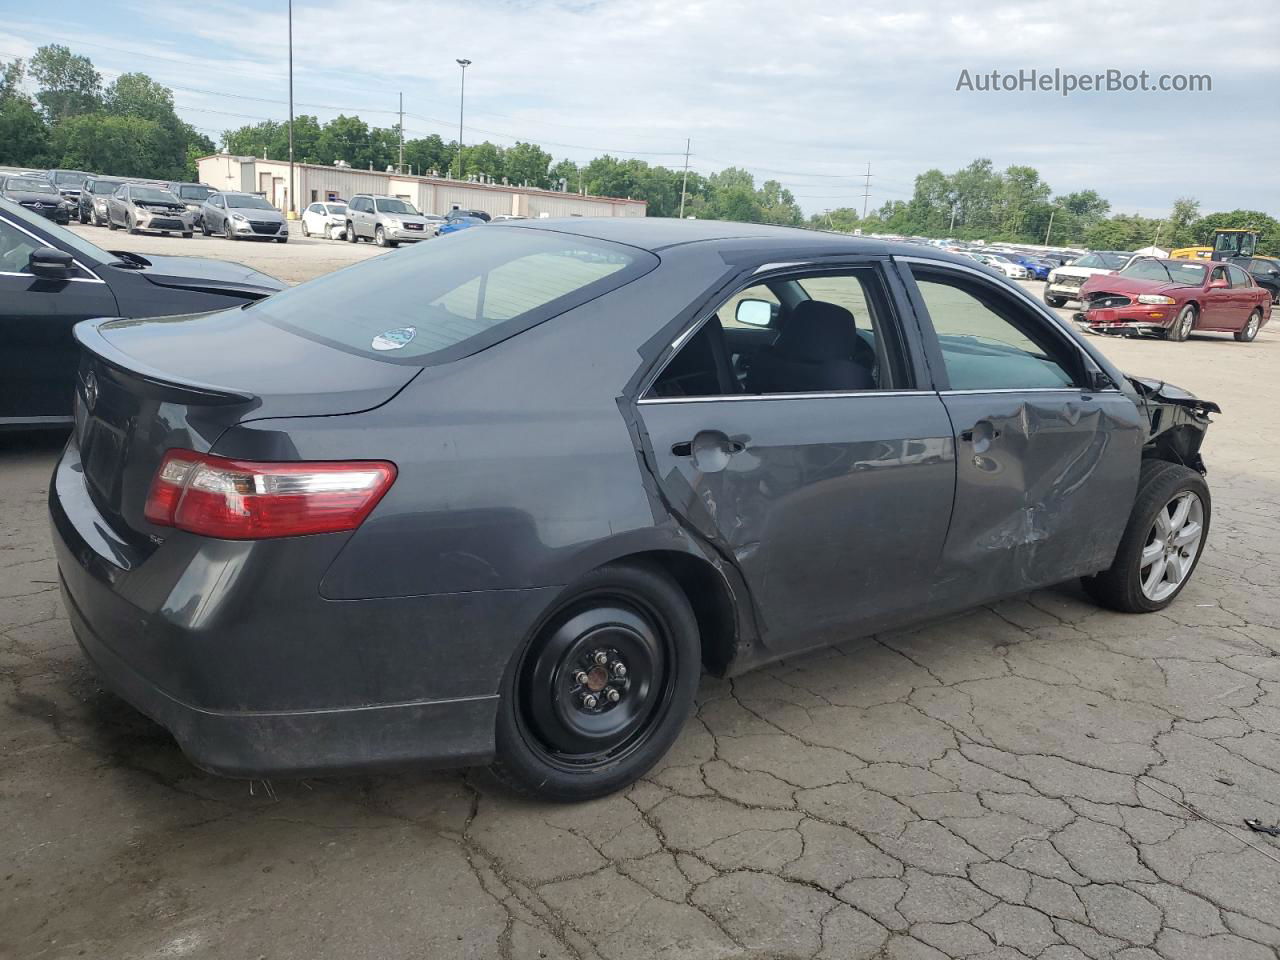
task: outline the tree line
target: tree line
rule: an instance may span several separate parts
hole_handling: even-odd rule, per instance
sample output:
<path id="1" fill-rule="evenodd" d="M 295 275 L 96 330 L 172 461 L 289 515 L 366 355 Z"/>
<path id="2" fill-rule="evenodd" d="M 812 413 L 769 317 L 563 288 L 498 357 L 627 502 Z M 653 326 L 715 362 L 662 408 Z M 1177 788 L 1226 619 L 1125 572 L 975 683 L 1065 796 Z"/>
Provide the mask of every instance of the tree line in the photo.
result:
<path id="1" fill-rule="evenodd" d="M 916 176 L 911 200 L 891 200 L 862 218 L 854 207 L 844 207 L 804 217 L 793 193 L 773 178 L 758 185 L 749 170 L 732 167 L 707 175 L 685 170 L 606 154 L 582 164 L 555 157 L 535 143 L 518 142 L 508 148 L 487 141 L 463 146 L 434 134 L 403 141 L 403 168 L 418 174 L 481 175 L 500 183 L 646 200 L 649 216 L 678 216 L 684 191 L 683 215 L 871 233 L 1088 247 L 1094 249 L 1133 249 L 1153 244 L 1168 248 L 1209 242 L 1217 227 L 1256 227 L 1262 232 L 1260 250 L 1280 255 L 1280 223 L 1261 211 L 1238 210 L 1201 215 L 1197 200 L 1179 197 L 1167 217 L 1153 218 L 1112 212 L 1110 202 L 1090 188 L 1056 196 L 1035 168 L 1017 164 L 998 171 L 990 159 L 981 158 L 950 174 L 932 168 Z M 106 86 L 90 59 L 55 43 L 39 48 L 29 61 L 0 61 L 0 164 L 81 169 L 105 174 L 166 179 L 194 179 L 197 159 L 216 150 L 212 140 L 176 116 L 172 91 L 141 72 L 125 73 Z M 371 126 L 357 116 L 340 115 L 322 124 L 313 114 L 294 118 L 294 158 L 299 162 L 382 170 L 401 163 L 401 128 Z M 288 159 L 288 124 L 270 120 L 222 132 L 222 145 L 231 154 Z M 38 87 L 33 97 L 26 92 L 28 77 Z"/>
<path id="2" fill-rule="evenodd" d="M 214 152 L 214 142 L 178 117 L 174 109 L 172 91 L 142 73 L 125 73 L 107 86 L 89 58 L 73 54 L 67 47 L 57 44 L 40 47 L 27 63 L 20 59 L 0 63 L 0 164 L 33 167 L 60 167 L 106 174 L 180 180 L 194 178 L 196 158 Z M 24 91 L 28 76 L 39 87 L 34 97 Z"/>
<path id="3" fill-rule="evenodd" d="M 811 226 L 848 232 L 883 233 L 974 241 L 978 240 L 1122 250 L 1131 250 L 1153 245 L 1166 249 L 1211 243 L 1215 228 L 1257 228 L 1260 233 L 1260 251 L 1280 256 L 1280 222 L 1258 210 L 1237 210 L 1201 215 L 1199 201 L 1189 197 L 1178 198 L 1165 218 L 1112 213 L 1110 202 L 1090 188 L 1056 196 L 1034 167 L 1015 164 L 999 172 L 990 159 L 981 158 L 950 174 L 932 168 L 916 177 L 910 201 L 889 201 L 863 218 L 855 208 L 845 207 L 813 215 L 808 221 Z"/>

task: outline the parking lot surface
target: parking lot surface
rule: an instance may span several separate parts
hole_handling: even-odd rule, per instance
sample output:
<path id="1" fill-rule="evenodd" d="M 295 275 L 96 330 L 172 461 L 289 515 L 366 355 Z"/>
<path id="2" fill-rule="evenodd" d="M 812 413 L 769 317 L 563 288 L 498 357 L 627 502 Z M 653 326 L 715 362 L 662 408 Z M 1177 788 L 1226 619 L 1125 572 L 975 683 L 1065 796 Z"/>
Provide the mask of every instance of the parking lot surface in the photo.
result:
<path id="1" fill-rule="evenodd" d="M 1030 594 L 915 630 L 865 637 L 729 681 L 703 680 L 697 715 L 661 766 L 623 795 L 565 807 L 516 800 L 480 770 L 258 783 L 214 778 L 191 767 L 165 732 L 99 688 L 78 650 L 59 602 L 44 505 L 58 435 L 0 436 L 0 838 L 0 957 L 45 958 L 608 958 L 890 958 L 1274 960 L 1280 943 L 1280 839 L 1247 830 L 1242 821 L 1280 822 L 1280 405 L 1280 330 L 1266 329 L 1252 345 L 1209 334 L 1183 342 L 1107 340 L 1101 346 L 1126 371 L 1168 379 L 1222 405 L 1204 449 L 1215 506 L 1208 546 L 1192 583 L 1163 614 L 1130 617 L 1095 609 L 1074 584 Z M 292 239 L 288 245 L 136 237 L 76 227 L 106 247 L 237 259 L 294 282 L 374 254 L 372 246 Z"/>

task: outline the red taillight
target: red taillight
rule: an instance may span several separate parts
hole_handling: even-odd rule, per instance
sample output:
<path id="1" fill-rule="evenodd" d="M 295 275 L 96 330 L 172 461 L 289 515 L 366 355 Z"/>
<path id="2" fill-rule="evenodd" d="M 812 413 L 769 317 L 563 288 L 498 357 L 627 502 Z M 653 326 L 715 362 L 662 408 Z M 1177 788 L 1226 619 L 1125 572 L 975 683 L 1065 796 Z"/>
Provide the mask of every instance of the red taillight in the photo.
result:
<path id="1" fill-rule="evenodd" d="M 241 461 L 171 449 L 165 456 L 153 479 L 143 514 L 149 522 L 221 539 L 260 539 L 352 530 L 359 526 L 394 482 L 397 468 L 386 461 L 263 462 Z"/>

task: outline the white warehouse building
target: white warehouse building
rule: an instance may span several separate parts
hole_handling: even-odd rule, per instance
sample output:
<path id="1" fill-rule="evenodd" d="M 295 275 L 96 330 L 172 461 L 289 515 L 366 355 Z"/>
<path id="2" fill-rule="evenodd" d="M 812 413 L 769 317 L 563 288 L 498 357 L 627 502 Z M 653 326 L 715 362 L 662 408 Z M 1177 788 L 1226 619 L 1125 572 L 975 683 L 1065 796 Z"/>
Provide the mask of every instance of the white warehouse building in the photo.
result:
<path id="1" fill-rule="evenodd" d="M 600 197 L 524 187 L 342 167 L 296 163 L 294 167 L 296 206 L 300 213 L 309 203 L 348 199 L 359 193 L 390 195 L 409 201 L 422 213 L 445 215 L 454 209 L 481 209 L 492 216 L 549 217 L 645 217 L 647 204 L 642 200 Z M 281 211 L 288 211 L 289 162 L 223 154 L 198 159 L 199 181 L 219 190 L 262 194 Z"/>

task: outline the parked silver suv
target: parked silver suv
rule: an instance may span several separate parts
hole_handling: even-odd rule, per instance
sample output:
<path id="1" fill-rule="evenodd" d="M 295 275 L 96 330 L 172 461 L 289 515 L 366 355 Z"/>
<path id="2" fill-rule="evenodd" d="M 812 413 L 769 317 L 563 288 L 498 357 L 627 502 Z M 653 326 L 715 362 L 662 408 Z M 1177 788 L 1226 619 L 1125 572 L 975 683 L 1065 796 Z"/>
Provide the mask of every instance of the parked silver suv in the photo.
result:
<path id="1" fill-rule="evenodd" d="M 408 201 L 392 196 L 365 194 L 356 194 L 347 204 L 346 239 L 354 244 L 361 238 L 371 239 L 379 246 L 396 246 L 401 242 L 416 242 L 434 236 L 437 225 L 423 215 Z"/>

